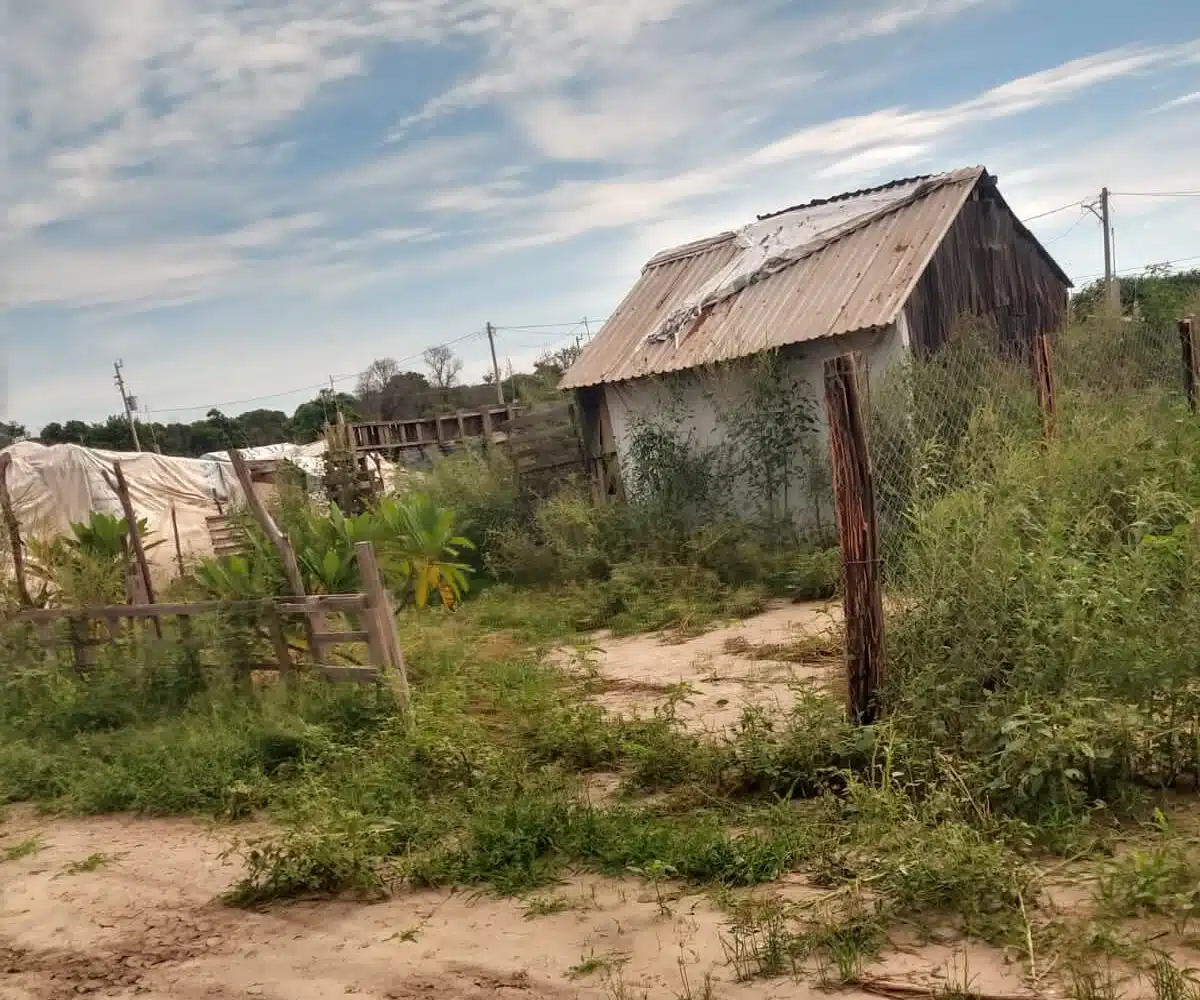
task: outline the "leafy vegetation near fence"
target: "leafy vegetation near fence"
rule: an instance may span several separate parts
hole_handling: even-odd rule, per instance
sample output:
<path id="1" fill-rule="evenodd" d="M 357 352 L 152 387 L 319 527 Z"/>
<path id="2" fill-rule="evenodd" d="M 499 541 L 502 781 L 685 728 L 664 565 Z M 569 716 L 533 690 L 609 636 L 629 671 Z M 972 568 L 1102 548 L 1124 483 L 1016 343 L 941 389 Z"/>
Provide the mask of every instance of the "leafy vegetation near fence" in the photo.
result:
<path id="1" fill-rule="evenodd" d="M 436 467 L 424 485 L 431 511 L 454 507 L 476 584 L 459 609 L 407 607 L 399 623 L 414 689 L 415 728 L 400 723 L 385 692 L 302 684 L 292 691 L 268 685 L 249 697 L 217 672 L 196 675 L 128 639 L 86 676 L 34 665 L 18 634 L 6 632 L 0 704 L 0 796 L 80 812 L 119 810 L 240 817 L 266 812 L 278 832 L 243 845 L 245 873 L 229 900 L 246 904 L 316 892 L 409 885 L 477 885 L 522 893 L 574 867 L 712 886 L 730 911 L 729 957 L 741 976 L 772 975 L 815 960 L 834 978 L 853 980 L 897 920 L 946 924 L 1048 963 L 1085 998 L 1103 960 L 1143 966 L 1166 990 L 1191 988 L 1153 950 L 1197 915 L 1193 882 L 1200 856 L 1186 832 L 1200 765 L 1197 629 L 1200 624 L 1200 427 L 1168 383 L 1149 377 L 1122 390 L 1099 382 L 1097 369 L 1071 365 L 1089 346 L 1067 340 L 1055 437 L 1048 442 L 1025 372 L 959 344 L 973 374 L 963 388 L 951 353 L 904 373 L 909 420 L 898 424 L 890 543 L 887 718 L 876 726 L 853 728 L 828 690 L 802 688 L 788 711 L 748 710 L 732 730 L 714 737 L 680 725 L 676 697 L 641 717 L 613 717 L 592 702 L 594 675 L 560 670 L 544 655 L 549 646 L 585 646 L 587 629 L 683 628 L 758 608 L 769 590 L 828 592 L 829 556 L 772 543 L 762 526 L 723 520 L 665 531 L 650 494 L 623 507 L 595 508 L 572 490 L 543 504 L 519 495 L 496 461 L 475 456 Z M 1099 876 L 1080 915 L 1049 912 L 1043 890 L 1050 875 L 1082 866 Z M 825 895 L 804 909 L 731 891 L 804 870 Z M 595 774 L 615 775 L 617 795 L 596 798 Z M 1110 331 L 1081 327 L 1093 348 Z"/>

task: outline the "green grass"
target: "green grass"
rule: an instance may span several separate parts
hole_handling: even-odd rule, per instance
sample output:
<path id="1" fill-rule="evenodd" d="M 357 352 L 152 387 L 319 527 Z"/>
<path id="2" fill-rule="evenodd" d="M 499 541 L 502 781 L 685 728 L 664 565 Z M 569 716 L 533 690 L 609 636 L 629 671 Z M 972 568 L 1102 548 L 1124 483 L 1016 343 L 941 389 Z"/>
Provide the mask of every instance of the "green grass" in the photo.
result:
<path id="1" fill-rule="evenodd" d="M 42 849 L 42 843 L 37 837 L 25 839 L 14 844 L 0 846 L 0 861 L 9 862 L 23 859 L 38 854 Z"/>

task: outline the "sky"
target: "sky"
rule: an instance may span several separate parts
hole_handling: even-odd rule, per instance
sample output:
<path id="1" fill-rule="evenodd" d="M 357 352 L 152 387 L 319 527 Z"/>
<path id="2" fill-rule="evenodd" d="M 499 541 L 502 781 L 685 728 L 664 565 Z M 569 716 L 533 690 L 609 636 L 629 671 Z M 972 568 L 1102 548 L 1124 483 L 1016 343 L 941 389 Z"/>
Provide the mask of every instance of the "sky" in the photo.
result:
<path id="1" fill-rule="evenodd" d="M 7 0 L 6 43 L 3 295 L 8 389 L 0 417 L 38 428 L 50 420 L 101 419 L 121 409 L 111 365 L 121 358 L 130 389 L 153 420 L 198 420 L 214 405 L 231 414 L 260 405 L 290 411 L 325 384 L 352 391 L 357 371 L 385 355 L 418 370 L 424 347 L 453 341 L 474 380 L 491 366 L 483 326 L 493 322 L 501 365 L 527 366 L 542 352 L 597 329 L 656 250 L 748 223 L 756 214 L 894 178 L 986 164 L 1013 209 L 1029 223 L 1070 275 L 1086 281 L 1103 269 L 1101 226 L 1077 205 L 1112 189 L 1118 270 L 1200 257 L 1200 198 L 1146 196 L 1200 190 L 1200 5 L 1192 0 L 1144 0 L 1135 7 L 1112 0 L 251 0 Z"/>

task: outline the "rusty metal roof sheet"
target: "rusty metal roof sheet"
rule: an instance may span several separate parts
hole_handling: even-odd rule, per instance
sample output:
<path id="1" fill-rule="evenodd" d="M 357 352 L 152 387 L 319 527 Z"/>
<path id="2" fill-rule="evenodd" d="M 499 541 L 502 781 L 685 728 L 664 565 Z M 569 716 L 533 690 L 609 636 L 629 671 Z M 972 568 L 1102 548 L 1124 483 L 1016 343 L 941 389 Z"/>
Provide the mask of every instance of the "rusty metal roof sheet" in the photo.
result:
<path id="1" fill-rule="evenodd" d="M 888 325 L 895 322 L 909 294 L 975 186 L 987 173 L 981 166 L 932 177 L 911 178 L 876 188 L 785 210 L 790 213 L 907 185 L 906 196 L 831 232 L 828 238 L 804 248 L 794 260 L 703 310 L 692 324 L 673 338 L 652 337 L 666 319 L 688 304 L 743 252 L 734 233 L 726 233 L 659 253 L 645 267 L 638 281 L 565 376 L 560 387 L 568 389 L 671 372 L 752 355 L 771 348 Z"/>

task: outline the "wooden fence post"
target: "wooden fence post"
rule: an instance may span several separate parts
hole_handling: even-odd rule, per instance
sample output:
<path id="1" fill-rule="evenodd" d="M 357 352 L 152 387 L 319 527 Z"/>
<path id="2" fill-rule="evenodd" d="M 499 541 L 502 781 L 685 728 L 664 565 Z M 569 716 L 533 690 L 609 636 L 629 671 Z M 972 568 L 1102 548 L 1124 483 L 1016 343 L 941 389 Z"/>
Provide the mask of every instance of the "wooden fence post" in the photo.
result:
<path id="1" fill-rule="evenodd" d="M 105 474 L 106 480 L 118 495 L 127 525 L 128 538 L 133 549 L 137 567 L 143 583 L 146 602 L 151 605 L 156 603 L 150 572 L 128 486 L 120 461 L 116 459 L 113 463 L 113 475 L 111 479 Z M 163 638 L 161 619 L 156 617 L 152 620 L 157 638 Z"/>
<path id="2" fill-rule="evenodd" d="M 1047 440 L 1052 439 L 1056 431 L 1056 397 L 1051 348 L 1048 334 L 1041 334 L 1034 337 L 1032 348 L 1034 373 L 1040 408 L 1043 415 L 1044 435 Z"/>
<path id="3" fill-rule="evenodd" d="M 362 582 L 363 592 L 368 598 L 366 620 L 371 655 L 392 690 L 402 715 L 408 723 L 412 723 L 411 696 L 404 659 L 395 622 L 394 611 L 380 572 L 374 546 L 371 542 L 357 542 L 354 548 Z"/>
<path id="4" fill-rule="evenodd" d="M 23 546 L 18 522 L 15 516 L 7 483 L 7 477 L 12 458 L 11 454 L 6 451 L 0 454 L 0 508 L 7 531 L 12 552 L 16 588 L 19 602 L 22 607 L 33 607 L 33 602 L 28 590 L 25 573 Z"/>
<path id="5" fill-rule="evenodd" d="M 182 550 L 176 510 L 173 501 L 170 506 L 170 512 L 174 544 L 177 563 L 181 580 L 186 576 L 186 569 Z"/>
<path id="6" fill-rule="evenodd" d="M 885 679 L 884 629 L 874 490 L 867 432 L 860 407 L 856 366 L 853 355 L 846 354 L 824 362 L 825 394 L 838 533 L 843 565 L 845 638 L 849 718 L 858 725 L 872 724 L 880 715 L 879 694 Z"/>
<path id="7" fill-rule="evenodd" d="M 1197 413 L 1197 375 L 1200 364 L 1195 316 L 1182 318 L 1178 324 L 1182 352 L 1184 390 L 1190 412 Z"/>

